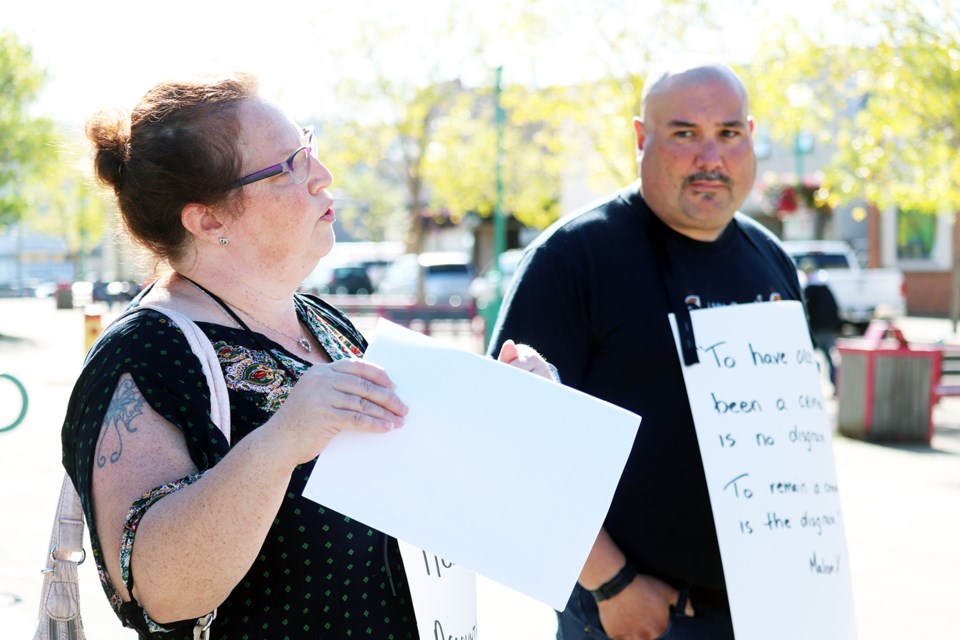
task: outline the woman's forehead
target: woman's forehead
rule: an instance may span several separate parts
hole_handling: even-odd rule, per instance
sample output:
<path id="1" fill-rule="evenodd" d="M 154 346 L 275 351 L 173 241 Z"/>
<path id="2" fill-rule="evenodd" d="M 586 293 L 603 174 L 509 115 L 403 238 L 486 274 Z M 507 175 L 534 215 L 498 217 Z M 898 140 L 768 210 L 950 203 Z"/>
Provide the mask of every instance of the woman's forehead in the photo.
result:
<path id="1" fill-rule="evenodd" d="M 256 156 L 263 154 L 271 157 L 289 148 L 291 144 L 298 147 L 300 128 L 281 110 L 271 103 L 260 100 L 253 100 L 242 106 L 239 112 L 240 133 L 239 140 L 241 151 L 245 157 L 249 154 Z"/>

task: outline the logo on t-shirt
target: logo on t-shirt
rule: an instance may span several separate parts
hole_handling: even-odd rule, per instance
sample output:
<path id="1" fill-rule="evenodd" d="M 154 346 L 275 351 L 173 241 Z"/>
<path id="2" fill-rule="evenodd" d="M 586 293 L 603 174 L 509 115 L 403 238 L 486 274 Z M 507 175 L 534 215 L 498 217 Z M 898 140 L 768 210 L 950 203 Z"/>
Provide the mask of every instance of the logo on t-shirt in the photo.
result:
<path id="1" fill-rule="evenodd" d="M 714 301 L 708 300 L 705 303 L 700 295 L 691 293 L 685 296 L 684 301 L 689 310 L 728 306 L 735 305 L 740 303 L 736 301 Z M 752 302 L 776 301 L 780 301 L 784 299 L 781 293 L 777 291 L 771 291 L 765 298 L 763 293 L 758 293 Z"/>

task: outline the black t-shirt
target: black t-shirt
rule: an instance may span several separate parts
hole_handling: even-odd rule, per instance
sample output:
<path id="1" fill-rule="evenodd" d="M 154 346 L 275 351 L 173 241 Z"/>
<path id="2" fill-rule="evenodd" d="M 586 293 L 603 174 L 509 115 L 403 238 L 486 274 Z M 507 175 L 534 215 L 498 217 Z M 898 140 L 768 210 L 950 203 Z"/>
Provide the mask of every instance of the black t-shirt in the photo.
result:
<path id="1" fill-rule="evenodd" d="M 296 467 L 284 499 L 253 566 L 218 609 L 212 629 L 214 638 L 371 638 L 414 639 L 418 637 L 411 599 L 395 539 L 301 496 L 315 461 Z M 193 621 L 163 625 L 168 631 L 157 629 L 134 602 L 122 603 L 106 576 L 92 505 L 92 472 L 97 459 L 105 461 L 119 440 L 109 431 L 101 435 L 101 425 L 120 376 L 128 372 L 151 407 L 184 433 L 191 458 L 201 474 L 229 453 L 229 444 L 210 419 L 210 394 L 199 363 L 179 328 L 154 310 L 145 309 L 110 327 L 98 342 L 74 388 L 62 432 L 64 465 L 80 494 L 103 587 L 117 614 L 143 638 L 192 639 Z M 198 325 L 214 345 L 227 384 L 231 415 L 231 440 L 234 444 L 267 421 L 283 403 L 296 380 L 276 363 L 279 358 L 297 378 L 312 365 L 261 334 L 258 340 L 242 329 L 199 321 Z M 367 343 L 341 313 L 315 297 L 297 295 L 298 315 L 333 360 L 360 356 Z M 174 487 L 195 480 L 169 478 Z"/>
<path id="2" fill-rule="evenodd" d="M 688 584 L 723 590 L 723 573 L 701 458 L 668 315 L 677 304 L 695 308 L 783 299 L 801 299 L 794 266 L 770 233 L 739 213 L 715 242 L 696 241 L 667 228 L 649 209 L 634 185 L 598 206 L 560 220 L 528 248 L 494 330 L 491 352 L 495 353 L 506 338 L 530 344 L 558 368 L 562 383 L 640 414 L 642 422 L 604 526 L 637 569 L 677 585 Z M 671 265 L 669 283 L 660 275 L 664 255 Z M 544 437 L 549 437 L 549 425 L 543 425 Z"/>

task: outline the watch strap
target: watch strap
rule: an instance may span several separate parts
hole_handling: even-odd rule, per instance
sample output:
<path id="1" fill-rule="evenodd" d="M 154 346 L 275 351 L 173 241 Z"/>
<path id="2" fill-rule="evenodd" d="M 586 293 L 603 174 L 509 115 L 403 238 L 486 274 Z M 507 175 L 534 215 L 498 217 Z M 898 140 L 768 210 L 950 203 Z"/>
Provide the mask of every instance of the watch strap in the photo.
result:
<path id="1" fill-rule="evenodd" d="M 601 602 L 612 598 L 624 590 L 633 580 L 638 575 L 637 571 L 628 561 L 620 571 L 609 580 L 596 589 L 589 591 L 597 602 Z"/>

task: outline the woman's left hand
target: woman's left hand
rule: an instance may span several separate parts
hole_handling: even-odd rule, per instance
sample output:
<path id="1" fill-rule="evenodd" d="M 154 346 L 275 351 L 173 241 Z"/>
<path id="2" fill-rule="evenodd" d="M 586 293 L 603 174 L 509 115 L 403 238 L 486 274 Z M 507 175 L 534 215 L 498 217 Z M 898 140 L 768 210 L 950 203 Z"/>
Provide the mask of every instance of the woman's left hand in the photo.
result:
<path id="1" fill-rule="evenodd" d="M 558 381 L 552 369 L 543 357 L 528 345 L 517 344 L 512 340 L 505 340 L 498 356 L 499 361 L 538 375 L 552 381 Z"/>

